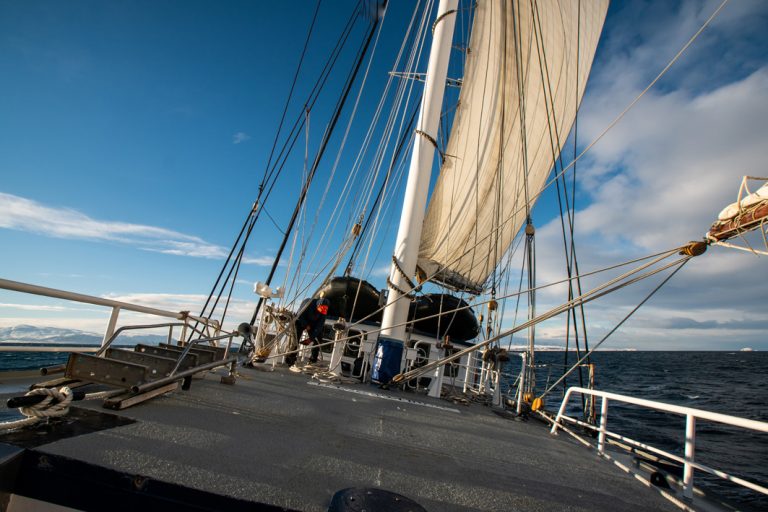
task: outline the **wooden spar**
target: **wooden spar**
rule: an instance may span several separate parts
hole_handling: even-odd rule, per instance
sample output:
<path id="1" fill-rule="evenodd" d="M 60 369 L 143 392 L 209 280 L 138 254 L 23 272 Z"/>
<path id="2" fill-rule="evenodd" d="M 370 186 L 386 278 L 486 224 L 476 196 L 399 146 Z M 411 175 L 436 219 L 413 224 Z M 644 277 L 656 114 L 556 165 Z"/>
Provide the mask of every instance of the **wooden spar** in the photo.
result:
<path id="1" fill-rule="evenodd" d="M 747 209 L 742 213 L 730 219 L 723 221 L 718 221 L 714 223 L 707 234 L 707 238 L 718 241 L 724 241 L 756 228 L 765 222 L 768 223 L 768 201 L 764 201 L 751 208 Z"/>

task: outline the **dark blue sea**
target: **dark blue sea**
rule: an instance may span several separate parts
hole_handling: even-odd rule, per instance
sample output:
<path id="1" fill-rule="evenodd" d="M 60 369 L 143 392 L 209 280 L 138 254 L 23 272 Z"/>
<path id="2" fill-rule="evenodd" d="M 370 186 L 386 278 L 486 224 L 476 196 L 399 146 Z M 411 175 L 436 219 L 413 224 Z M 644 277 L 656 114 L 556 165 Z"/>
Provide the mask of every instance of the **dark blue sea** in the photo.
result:
<path id="1" fill-rule="evenodd" d="M 596 389 L 768 422 L 768 352 L 598 352 L 591 357 L 596 369 Z M 768 435 L 699 420 L 696 432 L 696 460 L 701 463 L 763 485 L 768 485 Z M 682 456 L 685 430 L 684 418 L 612 402 L 608 413 L 608 429 L 633 439 Z M 740 508 L 768 510 L 768 497 L 696 471 L 695 484 L 737 503 Z M 28 369 L 65 362 L 67 354 L 0 352 L 0 370 Z M 537 388 L 540 392 L 548 382 L 554 382 L 562 372 L 564 352 L 538 352 L 537 357 Z M 559 387 L 547 399 L 547 409 L 556 412 L 563 394 Z M 507 369 L 513 374 L 519 373 L 519 361 L 514 357 Z M 567 385 L 579 385 L 578 376 L 571 376 Z M 1 411 L 0 421 L 8 417 L 9 411 Z M 568 357 L 571 364 L 575 359 L 572 352 Z"/>

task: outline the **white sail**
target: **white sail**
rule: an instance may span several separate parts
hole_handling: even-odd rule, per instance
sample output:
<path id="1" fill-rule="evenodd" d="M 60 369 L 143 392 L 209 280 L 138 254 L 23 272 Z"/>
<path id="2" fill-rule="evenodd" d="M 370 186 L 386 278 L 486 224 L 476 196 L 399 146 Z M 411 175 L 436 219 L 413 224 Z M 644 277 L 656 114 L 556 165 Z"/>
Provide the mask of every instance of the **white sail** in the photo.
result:
<path id="1" fill-rule="evenodd" d="M 498 264 L 526 219 L 526 203 L 532 207 L 572 126 L 587 80 L 607 9 L 608 0 L 537 0 L 533 1 L 481 0 L 477 6 L 461 94 L 441 171 L 431 198 L 424 224 L 418 262 L 420 271 L 446 284 L 465 289 L 479 291 Z"/>

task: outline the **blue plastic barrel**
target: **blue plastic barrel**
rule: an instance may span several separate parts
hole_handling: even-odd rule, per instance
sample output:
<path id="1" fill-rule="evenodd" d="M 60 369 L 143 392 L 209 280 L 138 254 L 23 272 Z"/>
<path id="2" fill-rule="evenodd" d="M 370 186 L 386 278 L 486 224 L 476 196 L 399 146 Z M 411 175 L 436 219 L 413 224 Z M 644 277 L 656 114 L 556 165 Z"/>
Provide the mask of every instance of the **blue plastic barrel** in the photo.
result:
<path id="1" fill-rule="evenodd" d="M 388 384 L 394 376 L 400 373 L 400 368 L 404 345 L 402 341 L 390 338 L 380 337 L 378 341 L 375 353 L 371 377 L 372 382 L 379 384 Z"/>

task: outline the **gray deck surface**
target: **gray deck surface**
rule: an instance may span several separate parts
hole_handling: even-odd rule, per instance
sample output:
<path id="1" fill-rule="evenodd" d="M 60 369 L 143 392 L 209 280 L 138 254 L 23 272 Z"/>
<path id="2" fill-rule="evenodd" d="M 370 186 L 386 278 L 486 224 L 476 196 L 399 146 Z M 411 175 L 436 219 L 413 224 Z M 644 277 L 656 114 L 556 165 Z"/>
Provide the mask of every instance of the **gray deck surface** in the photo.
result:
<path id="1" fill-rule="evenodd" d="M 380 390 L 374 386 L 359 384 L 346 387 L 359 393 L 310 384 L 310 377 L 280 369 L 274 372 L 240 369 L 241 377 L 234 386 L 221 385 L 217 374 L 194 380 L 190 391 L 178 391 L 118 413 L 138 421 L 129 425 L 53 442 L 36 449 L 122 471 L 243 499 L 310 511 L 325 511 L 334 492 L 347 487 L 377 487 L 408 496 L 431 512 L 463 510 L 617 511 L 680 510 L 650 488 L 565 435 L 552 436 L 539 420 L 513 421 L 493 413 L 490 408 L 477 404 L 466 406 L 411 393 Z M 101 402 L 89 402 L 82 406 L 101 411 Z M 388 400 L 385 395 L 410 401 Z"/>

